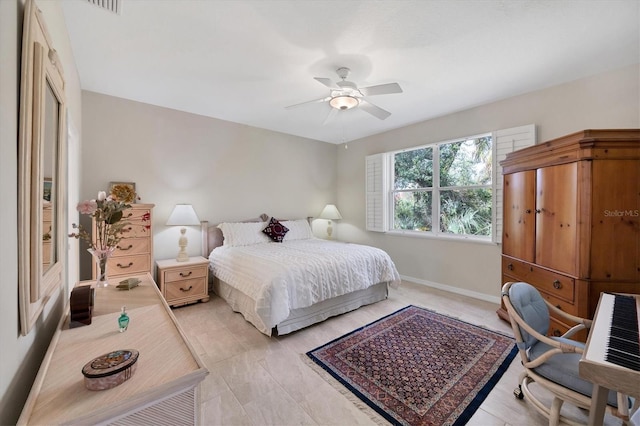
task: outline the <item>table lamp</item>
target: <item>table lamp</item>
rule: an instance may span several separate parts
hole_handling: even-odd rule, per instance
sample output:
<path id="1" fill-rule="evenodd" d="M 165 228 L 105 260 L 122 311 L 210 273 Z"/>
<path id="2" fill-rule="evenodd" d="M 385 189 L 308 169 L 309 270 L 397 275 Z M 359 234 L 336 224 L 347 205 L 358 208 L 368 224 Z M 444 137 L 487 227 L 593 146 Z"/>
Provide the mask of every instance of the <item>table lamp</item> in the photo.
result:
<path id="1" fill-rule="evenodd" d="M 188 238 L 185 236 L 186 230 L 185 226 L 193 226 L 200 225 L 200 222 L 191 204 L 176 204 L 166 224 L 167 226 L 184 226 L 180 230 L 181 234 L 178 244 L 180 248 L 179 252 L 176 258 L 176 261 L 181 262 L 189 260 L 189 257 L 186 251 L 186 248 L 188 244 Z"/>
<path id="2" fill-rule="evenodd" d="M 337 220 L 342 219 L 342 217 L 336 206 L 332 204 L 327 204 L 322 211 L 320 215 L 320 219 L 328 219 L 327 232 L 327 239 L 332 239 L 332 230 L 333 232 L 332 224 L 332 220 Z"/>

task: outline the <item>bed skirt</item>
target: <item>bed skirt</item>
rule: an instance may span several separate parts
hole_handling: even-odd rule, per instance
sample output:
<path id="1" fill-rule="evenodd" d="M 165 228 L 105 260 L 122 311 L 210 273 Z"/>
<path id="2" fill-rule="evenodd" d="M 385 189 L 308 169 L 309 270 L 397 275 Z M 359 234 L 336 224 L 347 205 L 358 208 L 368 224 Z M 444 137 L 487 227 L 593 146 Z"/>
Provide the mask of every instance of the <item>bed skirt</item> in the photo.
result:
<path id="1" fill-rule="evenodd" d="M 217 277 L 213 277 L 213 291 L 229 304 L 233 311 L 241 313 L 245 319 L 254 325 L 258 330 L 267 335 L 283 335 L 325 320 L 330 317 L 342 314 L 356 309 L 362 306 L 378 302 L 387 298 L 388 294 L 388 286 L 387 282 L 379 283 L 366 289 L 360 290 L 320 302 L 309 307 L 292 310 L 287 318 L 272 329 L 267 328 L 255 312 L 254 306 L 255 302 L 245 294 L 235 289 Z"/>

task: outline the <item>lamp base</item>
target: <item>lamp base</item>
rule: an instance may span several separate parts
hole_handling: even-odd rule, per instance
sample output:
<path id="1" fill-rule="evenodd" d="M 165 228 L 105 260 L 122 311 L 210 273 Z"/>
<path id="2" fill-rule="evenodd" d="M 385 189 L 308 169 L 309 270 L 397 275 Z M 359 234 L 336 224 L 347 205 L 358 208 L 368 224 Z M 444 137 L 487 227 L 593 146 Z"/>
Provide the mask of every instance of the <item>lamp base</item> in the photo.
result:
<path id="1" fill-rule="evenodd" d="M 186 251 L 186 248 L 188 244 L 188 240 L 186 236 L 185 237 L 186 229 L 187 228 L 182 228 L 180 232 L 181 232 L 181 235 L 179 239 L 179 244 L 178 244 L 180 248 L 179 252 L 176 258 L 176 261 L 181 262 L 188 261 L 189 257 Z"/>
<path id="2" fill-rule="evenodd" d="M 181 250 L 178 254 L 176 258 L 176 261 L 180 262 L 184 262 L 189 260 L 189 257 L 187 253 L 186 252 Z"/>
<path id="3" fill-rule="evenodd" d="M 332 239 L 332 235 L 333 229 L 331 220 L 328 220 L 327 233 L 327 239 L 330 240 Z"/>

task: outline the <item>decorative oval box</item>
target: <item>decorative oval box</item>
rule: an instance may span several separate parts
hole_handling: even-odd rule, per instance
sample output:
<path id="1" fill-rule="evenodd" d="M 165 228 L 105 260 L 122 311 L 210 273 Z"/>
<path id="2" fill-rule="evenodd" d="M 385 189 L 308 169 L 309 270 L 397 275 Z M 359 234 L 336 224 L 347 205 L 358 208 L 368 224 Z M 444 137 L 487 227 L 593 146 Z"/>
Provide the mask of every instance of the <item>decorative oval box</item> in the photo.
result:
<path id="1" fill-rule="evenodd" d="M 115 387 L 127 380 L 134 374 L 137 366 L 136 362 L 139 356 L 139 351 L 132 349 L 126 349 L 122 350 L 117 350 L 100 356 L 87 363 L 82 370 L 84 377 L 84 382 L 87 389 L 92 390 L 103 390 Z"/>

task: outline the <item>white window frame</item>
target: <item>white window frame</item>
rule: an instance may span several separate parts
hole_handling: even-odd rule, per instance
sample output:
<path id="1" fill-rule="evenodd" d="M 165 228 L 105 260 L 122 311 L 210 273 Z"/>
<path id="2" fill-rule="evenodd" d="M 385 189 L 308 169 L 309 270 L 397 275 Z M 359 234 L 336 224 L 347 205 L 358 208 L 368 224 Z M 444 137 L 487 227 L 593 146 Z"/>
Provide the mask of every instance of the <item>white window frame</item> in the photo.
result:
<path id="1" fill-rule="evenodd" d="M 505 157 L 507 153 L 536 144 L 536 133 L 534 124 L 529 125 L 443 141 L 372 155 L 366 157 L 366 186 L 367 190 L 366 205 L 366 229 L 370 231 L 409 236 L 463 240 L 496 243 L 501 243 L 502 233 L 502 213 L 503 207 L 502 200 L 503 196 L 502 187 L 502 170 L 499 164 Z M 444 189 L 439 187 L 439 147 L 442 145 L 486 136 L 490 136 L 492 140 L 492 185 L 479 185 L 459 187 L 448 187 L 443 190 L 483 188 L 492 188 L 492 236 L 479 236 L 464 234 L 455 234 L 440 232 L 439 227 L 440 223 L 440 192 Z M 394 156 L 398 153 L 429 147 L 433 147 L 433 167 L 434 171 L 432 193 L 432 211 L 433 219 L 431 231 L 396 230 L 392 229 L 394 210 L 394 196 L 393 184 Z"/>

